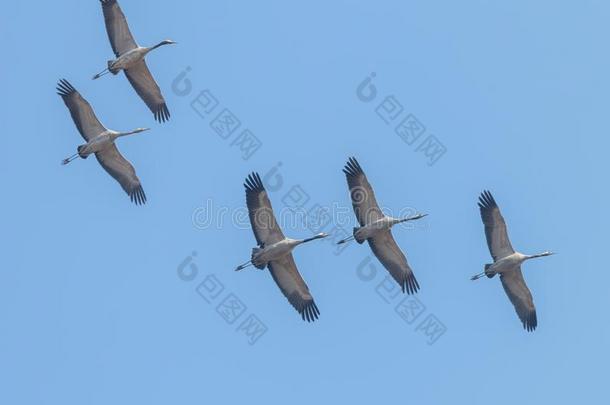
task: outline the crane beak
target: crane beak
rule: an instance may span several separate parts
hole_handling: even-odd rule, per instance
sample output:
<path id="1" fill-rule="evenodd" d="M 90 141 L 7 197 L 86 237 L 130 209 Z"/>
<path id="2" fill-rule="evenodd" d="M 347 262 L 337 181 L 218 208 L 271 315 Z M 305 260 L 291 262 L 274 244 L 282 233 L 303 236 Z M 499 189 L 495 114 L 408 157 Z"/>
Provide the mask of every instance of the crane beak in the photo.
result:
<path id="1" fill-rule="evenodd" d="M 413 220 L 417 220 L 425 217 L 429 215 L 427 214 L 420 214 L 422 213 L 414 215 L 414 216 L 407 219 L 409 221 Z"/>

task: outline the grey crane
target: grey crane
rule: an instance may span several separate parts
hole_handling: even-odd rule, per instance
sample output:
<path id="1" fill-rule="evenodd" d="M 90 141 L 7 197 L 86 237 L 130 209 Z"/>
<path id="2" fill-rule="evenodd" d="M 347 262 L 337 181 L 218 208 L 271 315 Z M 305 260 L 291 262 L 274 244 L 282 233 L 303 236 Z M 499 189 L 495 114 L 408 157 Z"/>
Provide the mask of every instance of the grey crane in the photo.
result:
<path id="1" fill-rule="evenodd" d="M 527 255 L 517 252 L 513 248 L 508 236 L 506 223 L 494 198 L 490 192 L 486 190 L 480 195 L 478 205 L 480 209 L 481 217 L 485 227 L 485 231 L 488 247 L 494 262 L 484 266 L 484 272 L 474 275 L 470 280 L 476 280 L 484 276 L 492 278 L 499 273 L 502 285 L 508 297 L 515 308 L 517 314 L 523 325 L 524 329 L 531 332 L 537 328 L 537 317 L 532 295 L 525 282 L 521 269 L 521 264 L 527 260 L 540 257 L 550 256 L 555 253 L 547 251 L 539 254 Z"/>
<path id="2" fill-rule="evenodd" d="M 391 232 L 391 228 L 397 224 L 422 218 L 428 214 L 419 214 L 404 218 L 393 218 L 384 214 L 377 203 L 374 192 L 361 166 L 354 157 L 350 157 L 343 170 L 346 176 L 354 211 L 360 226 L 353 229 L 353 235 L 337 243 L 342 244 L 354 239 L 360 244 L 367 240 L 374 254 L 400 286 L 403 292 L 410 294 L 416 293 L 420 288 L 403 252 L 399 248 Z"/>
<path id="3" fill-rule="evenodd" d="M 58 82 L 57 91 L 65 103 L 80 134 L 85 139 L 86 143 L 77 147 L 77 153 L 63 160 L 61 164 L 66 165 L 78 157 L 85 159 L 93 153 L 100 164 L 111 176 L 117 180 L 133 202 L 137 205 L 146 204 L 146 195 L 132 165 L 119 152 L 115 144 L 117 138 L 146 131 L 149 128 L 140 128 L 127 132 L 119 132 L 108 129 L 101 124 L 91 106 L 67 80 L 63 79 Z"/>
<path id="4" fill-rule="evenodd" d="M 131 33 L 125 16 L 116 0 L 100 0 L 102 5 L 106 28 L 110 42 L 117 59 L 107 61 L 107 68 L 93 77 L 94 80 L 108 73 L 117 74 L 122 70 L 137 93 L 153 113 L 156 120 L 160 122 L 166 122 L 170 117 L 170 113 L 159 87 L 155 81 L 145 61 L 145 57 L 149 52 L 162 46 L 177 43 L 171 40 L 165 40 L 151 47 L 142 47 L 137 44 Z"/>
<path id="5" fill-rule="evenodd" d="M 268 268 L 274 281 L 291 304 L 299 313 L 304 321 L 311 322 L 317 320 L 320 312 L 311 294 L 307 285 L 299 273 L 291 251 L 299 245 L 327 237 L 324 232 L 307 239 L 294 239 L 286 238 L 277 222 L 269 199 L 259 174 L 253 172 L 245 179 L 246 200 L 251 224 L 258 246 L 252 249 L 251 260 L 239 266 L 234 270 L 239 271 L 251 265 L 261 270 Z"/>

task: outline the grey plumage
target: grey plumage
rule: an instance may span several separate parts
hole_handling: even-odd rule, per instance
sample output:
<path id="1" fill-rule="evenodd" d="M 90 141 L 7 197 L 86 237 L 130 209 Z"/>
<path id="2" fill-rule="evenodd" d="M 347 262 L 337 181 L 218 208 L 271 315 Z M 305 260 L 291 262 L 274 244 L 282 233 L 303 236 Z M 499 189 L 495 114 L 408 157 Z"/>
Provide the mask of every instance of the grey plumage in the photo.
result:
<path id="1" fill-rule="evenodd" d="M 420 287 L 407 261 L 406 257 L 397 244 L 390 229 L 385 229 L 375 234 L 368 242 L 374 254 L 394 279 L 400 286 L 403 292 L 410 294 L 416 293 Z M 350 157 L 343 170 L 350 192 L 350 196 L 356 217 L 361 226 L 366 226 L 385 217 L 376 200 L 374 192 L 361 166 L 354 157 Z"/>
<path id="2" fill-rule="evenodd" d="M 158 122 L 164 122 L 168 121 L 170 117 L 170 113 L 163 97 L 160 89 L 154 79 L 144 59 L 125 71 L 125 75 L 138 95 L 139 95 L 149 108 Z"/>
<path id="3" fill-rule="evenodd" d="M 115 144 L 113 144 L 101 152 L 95 154 L 96 158 L 100 164 L 112 177 L 116 179 L 124 190 L 130 197 L 131 201 L 137 205 L 141 205 L 145 204 L 147 199 L 141 184 L 137 176 L 134 167 L 119 152 Z"/>
<path id="4" fill-rule="evenodd" d="M 149 108 L 158 122 L 164 122 L 170 119 L 170 113 L 160 89 L 147 66 L 145 60 L 143 59 L 124 70 L 127 78 L 136 92 Z M 125 16 L 116 0 L 100 0 L 101 2 L 107 32 L 111 46 L 117 58 L 139 47 L 130 30 Z"/>
<path id="5" fill-rule="evenodd" d="M 130 30 L 125 16 L 116 0 L 100 0 L 101 2 L 107 32 L 111 46 L 116 57 L 118 57 L 127 52 L 138 47 L 138 46 Z"/>
<path id="6" fill-rule="evenodd" d="M 264 247 L 282 241 L 285 237 L 277 222 L 269 199 L 259 174 L 254 172 L 246 178 L 244 185 L 246 192 L 246 199 L 251 225 L 258 245 Z M 320 314 L 307 285 L 299 273 L 292 253 L 288 253 L 279 259 L 270 261 L 268 267 L 272 277 L 290 303 L 307 322 L 315 321 Z"/>
<path id="7" fill-rule="evenodd" d="M 285 239 L 284 235 L 276 220 L 269 198 L 258 173 L 252 173 L 246 179 L 244 185 L 246 192 L 246 201 L 248 209 L 250 222 L 258 245 L 262 246 L 275 243 Z"/>
<path id="8" fill-rule="evenodd" d="M 526 284 L 520 266 L 518 269 L 500 275 L 500 279 L 503 287 L 506 293 L 514 307 L 525 329 L 530 332 L 535 330 L 537 326 L 537 316 L 532 295 Z"/>
<path id="9" fill-rule="evenodd" d="M 484 224 L 487 242 L 490 253 L 495 263 L 516 253 L 512 246 L 508 236 L 506 223 L 494 198 L 489 191 L 485 191 L 480 195 L 478 204 L 482 220 Z M 537 325 L 537 317 L 532 295 L 524 280 L 520 264 L 516 264 L 510 269 L 499 274 L 501 282 L 506 294 L 513 305 L 520 320 L 527 331 L 532 331 L 536 329 Z"/>
<path id="10" fill-rule="evenodd" d="M 84 139 L 88 142 L 100 135 L 109 131 L 97 118 L 91 106 L 71 84 L 67 80 L 61 79 L 57 86 L 57 92 L 62 98 L 68 109 L 79 132 Z M 96 158 L 101 165 L 121 186 L 135 204 L 140 205 L 146 203 L 146 196 L 139 179 L 133 167 L 120 153 L 114 143 L 95 153 Z"/>
<path id="11" fill-rule="evenodd" d="M 96 116 L 94 111 L 91 106 L 71 84 L 66 79 L 61 79 L 57 85 L 57 94 L 61 96 L 64 102 L 68 108 L 72 118 L 79 132 L 85 141 L 89 141 L 106 130 Z"/>
<path id="12" fill-rule="evenodd" d="M 507 227 L 504 219 L 500 212 L 498 205 L 489 191 L 484 191 L 479 198 L 478 205 L 480 209 L 481 217 L 485 227 L 485 233 L 488 246 L 494 262 L 511 254 L 515 253 L 510 242 L 507 231 Z"/>
<path id="13" fill-rule="evenodd" d="M 350 193 L 351 200 L 356 217 L 361 226 L 371 223 L 384 217 L 384 216 L 376 200 L 373 189 L 359 163 L 354 157 L 350 157 L 343 170 L 346 177 Z"/>

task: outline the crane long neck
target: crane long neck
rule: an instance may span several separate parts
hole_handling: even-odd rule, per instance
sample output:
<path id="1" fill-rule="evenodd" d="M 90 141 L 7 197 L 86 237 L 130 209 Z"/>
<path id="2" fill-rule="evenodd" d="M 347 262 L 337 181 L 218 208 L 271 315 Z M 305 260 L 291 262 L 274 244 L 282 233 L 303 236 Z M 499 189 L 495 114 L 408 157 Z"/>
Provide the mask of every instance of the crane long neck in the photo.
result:
<path id="1" fill-rule="evenodd" d="M 115 135 L 115 139 L 117 138 L 126 136 L 136 134 L 144 131 L 140 129 L 135 129 L 137 130 L 134 130 L 126 132 L 120 132 Z"/>
<path id="2" fill-rule="evenodd" d="M 392 218 L 390 222 L 390 227 L 392 227 L 395 225 L 403 223 L 411 220 L 411 218 Z"/>
<path id="3" fill-rule="evenodd" d="M 393 224 L 397 224 L 409 221 L 417 220 L 426 216 L 428 214 L 418 214 L 413 216 L 402 218 L 393 218 Z"/>
<path id="4" fill-rule="evenodd" d="M 531 255 L 526 256 L 525 260 L 533 259 L 536 258 L 543 257 L 551 255 L 551 253 L 549 252 L 543 252 L 543 253 Z"/>
<path id="5" fill-rule="evenodd" d="M 148 50 L 151 51 L 160 47 L 164 45 L 168 45 L 168 43 L 164 41 L 161 42 L 153 46 Z"/>
<path id="6" fill-rule="evenodd" d="M 323 236 L 321 235 L 317 235 L 310 238 L 303 239 L 299 242 L 302 243 L 300 244 L 310 242 L 315 240 L 323 238 Z"/>

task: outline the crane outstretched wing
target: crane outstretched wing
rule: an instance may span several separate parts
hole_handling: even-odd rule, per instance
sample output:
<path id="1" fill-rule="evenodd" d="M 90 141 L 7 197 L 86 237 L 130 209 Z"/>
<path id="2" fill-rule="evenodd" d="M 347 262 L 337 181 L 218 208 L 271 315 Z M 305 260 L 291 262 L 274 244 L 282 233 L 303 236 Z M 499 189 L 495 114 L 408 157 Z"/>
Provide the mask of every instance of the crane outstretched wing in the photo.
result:
<path id="1" fill-rule="evenodd" d="M 257 243 L 261 246 L 275 243 L 285 239 L 284 235 L 276 220 L 270 201 L 259 174 L 254 172 L 246 178 L 244 185 L 246 192 L 246 200 L 251 224 Z"/>
<path id="2" fill-rule="evenodd" d="M 307 285 L 299 273 L 294 260 L 293 255 L 290 253 L 280 259 L 269 262 L 268 266 L 271 274 L 275 282 L 291 304 L 301 315 L 303 320 L 310 322 L 315 321 L 321 313 L 316 305 Z"/>
<path id="3" fill-rule="evenodd" d="M 376 200 L 374 192 L 361 167 L 354 157 L 350 157 L 343 170 L 346 176 L 354 211 L 357 218 L 361 226 L 364 226 L 384 217 L 384 216 Z"/>
<path id="4" fill-rule="evenodd" d="M 520 267 L 515 270 L 503 273 L 500 276 L 501 281 L 504 289 L 515 309 L 524 327 L 528 331 L 534 331 L 537 326 L 537 318 L 536 311 L 531 293 L 526 284 Z"/>
<path id="5" fill-rule="evenodd" d="M 114 143 L 103 150 L 96 153 L 96 157 L 101 165 L 111 176 L 117 180 L 133 202 L 137 205 L 141 205 L 146 203 L 146 196 L 139 180 L 133 167 L 119 152 Z"/>
<path id="6" fill-rule="evenodd" d="M 163 97 L 160 89 L 147 66 L 145 60 L 142 59 L 131 67 L 125 71 L 126 76 L 136 92 L 153 113 L 156 120 L 162 123 L 170 119 L 170 113 Z"/>
<path id="7" fill-rule="evenodd" d="M 373 252 L 394 279 L 401 287 L 403 293 L 413 294 L 417 292 L 420 288 L 412 270 L 409 265 L 405 256 L 397 244 L 390 230 L 386 230 L 378 233 L 372 238 L 368 239 L 369 244 Z"/>
<path id="8" fill-rule="evenodd" d="M 69 110 L 73 120 L 80 134 L 87 142 L 106 131 L 106 129 L 97 118 L 91 106 L 67 80 L 61 79 L 57 85 L 57 91 L 64 101 Z"/>
<path id="9" fill-rule="evenodd" d="M 480 209 L 481 217 L 485 227 L 485 231 L 488 247 L 494 262 L 502 258 L 510 255 L 514 253 L 513 249 L 508 236 L 506 224 L 501 214 L 498 206 L 490 191 L 484 191 L 479 198 L 478 205 Z"/>
<path id="10" fill-rule="evenodd" d="M 125 16 L 116 0 L 100 0 L 105 20 L 105 25 L 111 45 L 116 57 L 118 57 L 126 52 L 138 47 L 131 33 Z"/>

